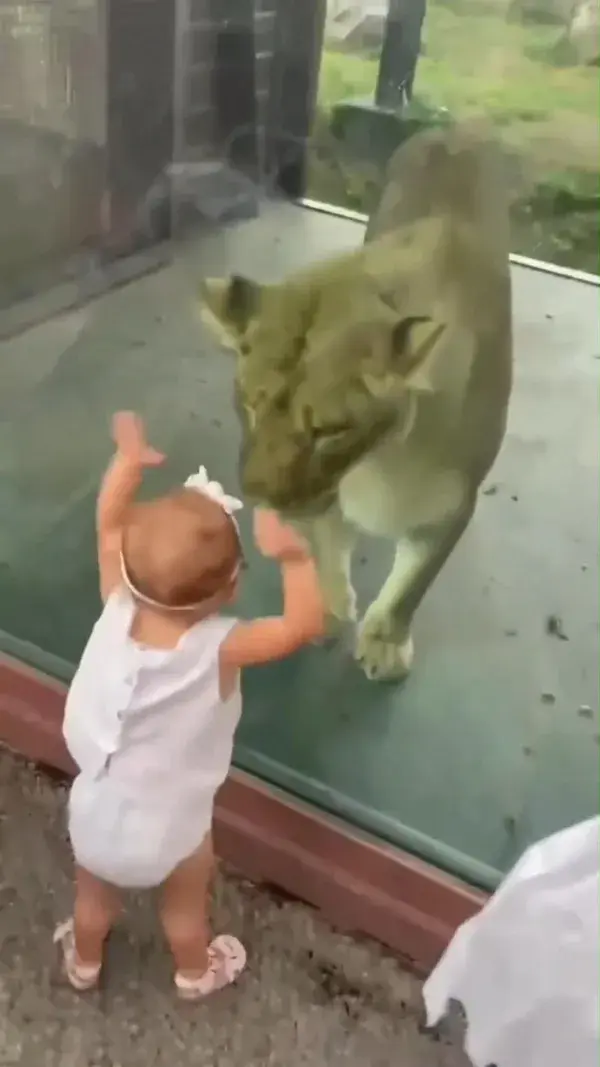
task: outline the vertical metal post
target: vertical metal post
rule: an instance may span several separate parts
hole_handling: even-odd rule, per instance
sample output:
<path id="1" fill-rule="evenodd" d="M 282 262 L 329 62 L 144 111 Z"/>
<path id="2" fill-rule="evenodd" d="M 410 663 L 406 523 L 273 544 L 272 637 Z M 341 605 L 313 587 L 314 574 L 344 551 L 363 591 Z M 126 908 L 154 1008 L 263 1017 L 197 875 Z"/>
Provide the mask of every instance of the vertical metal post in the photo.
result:
<path id="1" fill-rule="evenodd" d="M 413 83 L 420 50 L 422 29 L 426 8 L 426 0 L 389 0 L 375 98 L 376 105 L 387 110 L 398 110 L 412 98 Z"/>

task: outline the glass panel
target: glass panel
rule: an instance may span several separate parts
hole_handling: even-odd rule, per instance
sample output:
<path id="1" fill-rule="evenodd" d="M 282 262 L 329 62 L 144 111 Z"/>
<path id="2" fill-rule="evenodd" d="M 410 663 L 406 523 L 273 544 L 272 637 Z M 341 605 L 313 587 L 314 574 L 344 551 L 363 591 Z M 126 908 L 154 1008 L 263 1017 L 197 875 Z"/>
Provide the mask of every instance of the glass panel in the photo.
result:
<path id="1" fill-rule="evenodd" d="M 548 262 L 597 274 L 600 237 L 598 71 L 598 4 L 594 0 L 393 0 L 329 0 L 325 45 L 322 59 L 317 113 L 312 140 L 309 197 L 368 214 L 376 199 L 384 166 L 395 146 L 417 126 L 476 116 L 487 119 L 505 146 L 513 169 L 512 251 Z"/>
<path id="2" fill-rule="evenodd" d="M 43 289 L 58 276 L 66 280 L 77 276 L 81 259 L 100 233 L 106 134 L 106 111 L 104 97 L 104 59 L 97 2 L 82 0 L 77 4 L 58 0 L 52 3 L 3 4 L 0 10 L 0 148 L 0 309 Z"/>
<path id="3" fill-rule="evenodd" d="M 143 492 L 154 493 L 178 484 L 201 463 L 233 493 L 239 493 L 241 428 L 234 401 L 235 359 L 205 326 L 198 311 L 200 280 L 235 273 L 271 283 L 364 244 L 365 225 L 293 203 L 309 170 L 311 195 L 361 208 L 377 198 L 377 145 L 384 151 L 387 135 L 342 172 L 329 168 L 333 113 L 348 99 L 347 119 L 366 116 L 368 137 L 375 94 L 410 96 L 410 47 L 391 75 L 381 75 L 382 16 L 379 8 L 357 46 L 332 46 L 331 14 L 321 76 L 320 107 L 308 165 L 303 149 L 313 109 L 323 7 L 319 1 L 105 0 L 101 8 L 64 2 L 2 6 L 0 157 L 0 647 L 54 675 L 69 679 L 100 609 L 94 538 L 94 507 L 99 479 L 111 452 L 108 426 L 114 409 L 133 408 L 144 414 L 152 441 L 169 455 L 167 465 L 147 478 Z M 236 748 L 235 764 L 366 830 L 481 885 L 491 886 L 529 840 L 596 810 L 598 794 L 597 644 L 598 354 L 597 286 L 518 267 L 514 271 L 515 386 L 505 447 L 484 485 L 476 515 L 419 609 L 415 625 L 416 659 L 405 685 L 369 680 L 354 654 L 356 635 L 350 624 L 337 639 L 246 675 L 244 713 Z M 556 27 L 499 16 L 492 4 L 428 5 L 424 25 L 426 48 L 416 70 L 412 108 L 419 122 L 443 121 L 442 107 L 484 109 L 497 118 L 509 107 L 541 107 L 519 81 L 524 66 L 536 72 L 543 62 L 535 50 L 518 64 L 506 41 L 551 40 Z M 253 549 L 249 500 L 240 523 L 248 562 L 236 611 L 246 618 L 281 611 L 278 569 Z M 361 616 L 377 594 L 393 557 L 394 543 L 361 536 L 352 571 Z M 584 107 L 581 126 L 565 121 L 558 141 L 521 113 L 519 159 L 570 144 L 584 146 Z M 578 84 L 584 101 L 590 70 L 548 65 L 548 84 Z M 352 314 L 355 298 L 344 295 L 335 325 Z M 468 61 L 464 51 L 476 27 L 480 46 Z M 298 352 L 312 344 L 305 329 Z"/>

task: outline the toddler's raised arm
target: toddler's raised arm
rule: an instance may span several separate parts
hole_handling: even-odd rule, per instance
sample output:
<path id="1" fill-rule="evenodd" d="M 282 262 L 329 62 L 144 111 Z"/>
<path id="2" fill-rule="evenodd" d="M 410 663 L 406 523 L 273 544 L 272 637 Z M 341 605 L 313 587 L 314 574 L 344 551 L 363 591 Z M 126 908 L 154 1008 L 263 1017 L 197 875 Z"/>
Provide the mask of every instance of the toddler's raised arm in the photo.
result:
<path id="1" fill-rule="evenodd" d="M 116 446 L 116 452 L 103 478 L 97 501 L 96 516 L 97 546 L 101 596 L 104 603 L 121 579 L 120 566 L 121 535 L 126 513 L 141 483 L 144 468 L 161 464 L 165 457 L 147 444 L 142 420 L 132 412 L 118 412 L 113 419 L 113 436 Z"/>
<path id="2" fill-rule="evenodd" d="M 278 560 L 282 574 L 284 607 L 282 615 L 239 624 L 233 628 L 223 644 L 221 654 L 224 666 L 239 668 L 283 658 L 322 634 L 324 629 L 324 608 L 315 565 L 302 539 L 289 527 L 285 526 L 274 512 L 259 510 L 255 514 L 255 537 L 259 548 L 263 554 Z"/>

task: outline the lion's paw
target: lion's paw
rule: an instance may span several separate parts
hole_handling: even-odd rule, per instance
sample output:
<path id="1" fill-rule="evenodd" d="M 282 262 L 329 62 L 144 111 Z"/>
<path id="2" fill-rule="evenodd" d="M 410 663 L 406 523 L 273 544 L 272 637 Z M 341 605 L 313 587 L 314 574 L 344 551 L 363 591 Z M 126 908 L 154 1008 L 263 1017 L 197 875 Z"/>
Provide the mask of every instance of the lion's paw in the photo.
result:
<path id="1" fill-rule="evenodd" d="M 374 617 L 369 619 L 367 615 L 359 631 L 355 651 L 355 657 L 369 680 L 387 681 L 404 679 L 410 671 L 414 656 L 414 645 L 410 633 L 405 630 L 399 632 L 393 621 L 386 617 Z"/>

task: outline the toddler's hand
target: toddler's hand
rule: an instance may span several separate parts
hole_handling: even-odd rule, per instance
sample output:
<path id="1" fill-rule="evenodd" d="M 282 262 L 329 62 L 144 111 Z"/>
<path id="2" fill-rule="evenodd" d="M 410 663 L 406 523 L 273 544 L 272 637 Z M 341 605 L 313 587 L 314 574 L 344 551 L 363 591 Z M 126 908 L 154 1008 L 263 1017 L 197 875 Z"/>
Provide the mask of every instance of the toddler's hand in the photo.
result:
<path id="1" fill-rule="evenodd" d="M 137 466 L 144 467 L 157 466 L 163 463 L 165 456 L 147 444 L 143 422 L 140 416 L 131 411 L 122 411 L 114 414 L 112 426 L 113 438 L 121 456 Z"/>
<path id="2" fill-rule="evenodd" d="M 262 554 L 282 561 L 307 558 L 309 554 L 307 545 L 303 538 L 290 526 L 286 525 L 273 510 L 259 508 L 254 510 L 254 536 L 257 546 Z"/>

